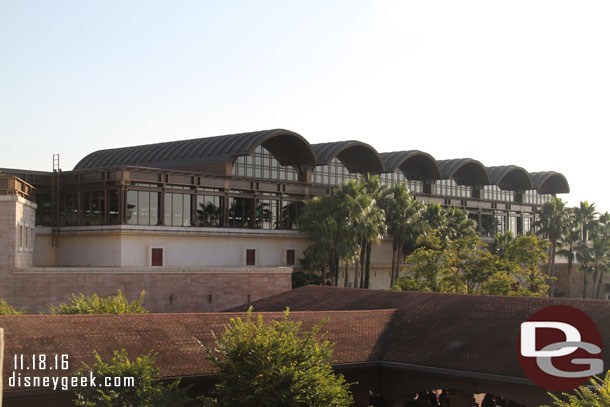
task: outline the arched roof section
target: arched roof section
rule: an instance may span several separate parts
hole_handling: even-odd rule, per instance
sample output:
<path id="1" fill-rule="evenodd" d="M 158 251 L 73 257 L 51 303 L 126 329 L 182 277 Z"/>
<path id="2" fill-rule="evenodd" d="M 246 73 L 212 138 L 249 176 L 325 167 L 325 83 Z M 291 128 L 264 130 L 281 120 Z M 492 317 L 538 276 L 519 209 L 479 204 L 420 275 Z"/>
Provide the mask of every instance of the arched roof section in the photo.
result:
<path id="1" fill-rule="evenodd" d="M 542 194 L 547 194 L 570 193 L 570 188 L 565 176 L 560 173 L 552 171 L 545 172 L 534 172 L 529 174 L 533 182 L 533 188 Z"/>
<path id="2" fill-rule="evenodd" d="M 476 160 L 468 158 L 464 158 L 460 159 L 441 160 L 437 161 L 443 179 L 453 179 L 458 184 L 462 185 L 479 186 L 491 184 L 489 175 L 482 163 Z"/>
<path id="3" fill-rule="evenodd" d="M 73 169 L 81 169 L 125 165 L 158 168 L 196 168 L 204 165 L 232 162 L 236 157 L 251 154 L 260 144 L 264 147 L 283 165 L 291 165 L 300 170 L 307 165 L 314 165 L 317 161 L 317 156 L 308 141 L 298 134 L 285 129 L 275 129 L 262 131 L 160 143 L 95 151 L 82 159 Z"/>
<path id="4" fill-rule="evenodd" d="M 383 163 L 379 154 L 373 147 L 365 143 L 353 140 L 344 141 L 314 144 L 311 146 L 317 155 L 318 161 L 317 165 L 323 165 L 328 164 L 336 156 L 350 172 L 364 174 L 369 173 L 376 174 L 384 172 L 384 168 Z"/>
<path id="5" fill-rule="evenodd" d="M 520 191 L 530 190 L 533 189 L 532 181 L 528 172 L 521 167 L 511 165 L 506 166 L 495 166 L 486 168 L 490 178 L 491 183 L 498 186 L 503 190 Z"/>
<path id="6" fill-rule="evenodd" d="M 401 151 L 381 153 L 380 156 L 383 162 L 386 171 L 393 171 L 397 169 L 401 170 L 406 178 L 413 180 L 434 180 L 441 179 L 441 172 L 436 160 L 430 154 L 417 150 L 409 150 L 407 151 Z"/>

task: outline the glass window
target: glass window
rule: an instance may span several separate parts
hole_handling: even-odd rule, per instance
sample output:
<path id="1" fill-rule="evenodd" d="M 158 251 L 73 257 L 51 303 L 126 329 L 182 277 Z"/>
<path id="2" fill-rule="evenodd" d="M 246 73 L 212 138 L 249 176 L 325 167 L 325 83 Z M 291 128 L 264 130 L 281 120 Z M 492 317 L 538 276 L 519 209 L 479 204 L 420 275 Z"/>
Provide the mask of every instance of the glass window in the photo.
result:
<path id="1" fill-rule="evenodd" d="M 247 198 L 229 197 L 229 220 L 229 227 L 238 228 L 248 228 L 253 227 L 253 220 L 255 219 L 253 198 Z"/>
<path id="2" fill-rule="evenodd" d="M 298 173 L 291 165 L 281 165 L 268 150 L 261 146 L 258 146 L 251 155 L 239 157 L 233 162 L 232 175 L 236 176 L 279 181 L 286 181 L 284 180 L 294 181 L 298 181 Z"/>
<path id="3" fill-rule="evenodd" d="M 217 227 L 222 226 L 223 206 L 223 197 L 217 196 L 211 196 L 197 195 L 197 226 L 206 226 Z"/>
<path id="4" fill-rule="evenodd" d="M 172 224 L 172 203 L 173 201 L 172 196 L 173 194 L 165 192 L 164 197 L 164 225 L 171 226 Z"/>
<path id="5" fill-rule="evenodd" d="M 150 225 L 150 193 L 146 191 L 137 191 L 138 199 L 138 219 L 137 224 L 144 225 Z"/>
<path id="6" fill-rule="evenodd" d="M 183 216 L 183 203 L 182 194 L 172 194 L 172 226 L 182 226 Z"/>
<path id="7" fill-rule="evenodd" d="M 157 225 L 159 222 L 159 213 L 158 209 L 159 203 L 159 193 L 157 192 L 149 192 L 150 196 L 149 200 L 150 206 L 149 205 L 150 210 L 150 214 L 149 225 Z"/>
<path id="8" fill-rule="evenodd" d="M 326 185 L 339 185 L 345 183 L 349 180 L 356 180 L 360 178 L 361 174 L 350 173 L 340 160 L 334 157 L 327 165 L 322 165 L 314 167 L 312 177 L 313 182 L 316 183 Z"/>
<path id="9" fill-rule="evenodd" d="M 125 218 L 128 224 L 132 224 L 134 225 L 138 224 L 138 191 L 129 190 L 131 191 L 127 191 L 127 202 L 126 213 Z"/>
<path id="10" fill-rule="evenodd" d="M 182 226 L 191 226 L 191 195 L 185 194 L 180 194 L 182 195 L 183 205 L 183 221 Z"/>
<path id="11" fill-rule="evenodd" d="M 459 185 L 452 179 L 446 179 L 442 180 L 436 181 L 434 189 L 437 195 L 457 197 L 472 197 L 472 187 L 470 186 Z M 420 186 L 421 190 L 423 191 L 423 185 Z"/>

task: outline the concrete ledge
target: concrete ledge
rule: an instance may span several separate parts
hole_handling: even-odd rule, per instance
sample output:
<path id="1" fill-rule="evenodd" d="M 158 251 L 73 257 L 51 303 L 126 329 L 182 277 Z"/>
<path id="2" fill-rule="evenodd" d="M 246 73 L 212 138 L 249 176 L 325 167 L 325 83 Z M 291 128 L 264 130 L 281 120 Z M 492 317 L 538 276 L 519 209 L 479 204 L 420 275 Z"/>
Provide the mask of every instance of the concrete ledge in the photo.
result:
<path id="1" fill-rule="evenodd" d="M 227 228 L 194 227 L 192 226 L 179 227 L 173 226 L 149 226 L 127 225 L 93 225 L 91 226 L 83 226 L 63 227 L 59 228 L 60 235 L 88 235 L 111 234 L 136 234 L 140 235 L 149 233 L 156 235 L 194 235 L 217 236 L 253 236 L 284 237 L 289 236 L 294 237 L 305 236 L 296 230 L 276 230 Z M 36 233 L 41 235 L 52 234 L 52 228 L 48 227 L 36 227 Z"/>
<path id="2" fill-rule="evenodd" d="M 0 195 L 0 202 L 17 202 L 25 206 L 35 209 L 37 208 L 37 204 L 26 199 L 20 196 L 12 195 Z"/>
<path id="3" fill-rule="evenodd" d="M 12 272 L 22 274 L 42 274 L 65 273 L 123 273 L 127 274 L 150 273 L 166 274 L 171 273 L 186 273 L 209 274 L 242 273 L 256 274 L 257 273 L 282 274 L 291 274 L 294 268 L 285 266 L 271 267 L 181 267 L 177 266 L 175 267 L 29 267 L 15 268 Z"/>

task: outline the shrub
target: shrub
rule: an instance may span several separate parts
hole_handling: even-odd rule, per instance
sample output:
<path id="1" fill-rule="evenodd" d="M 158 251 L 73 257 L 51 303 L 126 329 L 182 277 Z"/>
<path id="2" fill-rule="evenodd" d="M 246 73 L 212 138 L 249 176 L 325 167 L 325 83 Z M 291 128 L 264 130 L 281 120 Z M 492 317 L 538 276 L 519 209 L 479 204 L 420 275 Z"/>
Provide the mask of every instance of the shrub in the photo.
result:
<path id="1" fill-rule="evenodd" d="M 73 293 L 71 302 L 67 304 L 61 303 L 56 307 L 52 305 L 48 305 L 51 314 L 130 314 L 149 313 L 146 309 L 142 307 L 145 291 L 142 291 L 139 299 L 135 300 L 130 303 L 123 293 L 119 289 L 116 296 L 100 297 L 97 294 L 87 297 L 82 293 L 77 296 Z"/>
<path id="2" fill-rule="evenodd" d="M 286 407 L 344 407 L 351 406 L 353 401 L 346 382 L 342 375 L 335 375 L 331 367 L 332 345 L 320 335 L 321 323 L 317 325 L 309 332 L 299 333 L 301 323 L 291 321 L 287 310 L 283 319 L 265 324 L 261 315 L 253 322 L 250 308 L 246 321 L 239 318 L 231 319 L 222 337 L 216 339 L 215 351 L 208 349 L 209 360 L 213 362 L 217 369 L 216 377 L 218 381 L 212 393 L 213 398 L 205 399 L 206 406 L 223 407 L 247 406 Z"/>
<path id="3" fill-rule="evenodd" d="M 0 315 L 18 315 L 25 314 L 25 311 L 21 310 L 17 310 L 13 307 L 11 306 L 2 299 L 0 299 Z"/>
<path id="4" fill-rule="evenodd" d="M 559 407 L 605 407 L 610 406 L 610 370 L 603 379 L 595 377 L 590 379 L 589 385 L 584 385 L 577 388 L 572 394 L 562 393 L 562 399 L 552 394 L 550 394 L 554 401 L 554 406 Z"/>
<path id="5" fill-rule="evenodd" d="M 100 355 L 95 352 L 96 363 L 92 366 L 86 365 L 74 375 L 78 377 L 89 377 L 91 371 L 96 380 L 96 387 L 89 386 L 85 387 L 76 387 L 71 390 L 77 397 L 74 401 L 76 406 L 115 407 L 163 407 L 168 406 L 181 407 L 193 400 L 186 395 L 186 389 L 180 387 L 180 381 L 176 380 L 166 386 L 158 379 L 159 369 L 154 366 L 155 358 L 154 354 L 138 357 L 134 360 L 129 360 L 126 350 L 122 350 L 113 352 L 113 356 L 108 360 L 102 359 Z M 102 387 L 105 377 L 114 378 L 118 377 L 125 378 L 134 377 L 133 386 Z"/>

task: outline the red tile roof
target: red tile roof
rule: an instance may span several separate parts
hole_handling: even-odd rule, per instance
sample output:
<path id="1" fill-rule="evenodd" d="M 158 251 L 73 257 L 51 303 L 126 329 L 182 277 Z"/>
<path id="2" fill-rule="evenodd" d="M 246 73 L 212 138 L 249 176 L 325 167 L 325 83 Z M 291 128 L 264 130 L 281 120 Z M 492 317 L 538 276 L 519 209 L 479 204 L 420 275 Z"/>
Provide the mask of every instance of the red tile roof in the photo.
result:
<path id="1" fill-rule="evenodd" d="M 516 343 L 521 323 L 537 310 L 550 305 L 565 304 L 582 310 L 596 322 L 606 345 L 610 342 L 610 325 L 605 322 L 610 314 L 610 301 L 540 298 L 458 295 L 307 286 L 253 302 L 254 310 L 262 313 L 267 320 L 282 318 L 284 309 L 290 306 L 292 318 L 303 323 L 303 329 L 309 329 L 324 318 L 330 318 L 324 328 L 330 341 L 335 343 L 334 356 L 337 365 L 365 362 L 397 363 L 404 366 L 438 369 L 449 369 L 455 373 L 500 375 L 522 381 L 524 377 L 517 360 Z M 212 365 L 205 360 L 206 353 L 195 338 L 209 346 L 213 344 L 212 331 L 220 335 L 231 317 L 245 317 L 244 306 L 225 313 L 115 315 L 65 315 L 0 316 L 0 327 L 5 328 L 4 384 L 8 392 L 7 377 L 13 373 L 13 355 L 46 354 L 49 359 L 55 354 L 70 354 L 70 371 L 80 368 L 83 362 L 93 363 L 93 349 L 106 358 L 115 350 L 125 348 L 132 357 L 146 354 L 151 350 L 157 353 L 157 364 L 163 378 L 200 376 L 212 374 Z M 58 371 L 46 371 L 49 376 L 66 374 Z M 610 366 L 609 351 L 604 358 L 605 366 Z"/>
<path id="2" fill-rule="evenodd" d="M 382 361 L 515 377 L 525 377 L 518 363 L 516 348 L 521 323 L 537 310 L 550 305 L 568 305 L 583 311 L 592 318 L 597 325 L 606 346 L 610 346 L 610 326 L 607 322 L 610 315 L 610 300 L 596 300 L 467 295 L 343 288 L 314 286 L 306 286 L 259 300 L 251 304 L 256 312 L 277 311 L 289 306 L 291 310 L 326 311 L 330 310 L 397 309 L 390 326 L 383 337 Z M 610 368 L 610 349 L 605 352 L 604 365 Z M 233 311 L 238 310 L 243 307 L 235 307 Z"/>
<path id="3" fill-rule="evenodd" d="M 207 353 L 197 340 L 209 346 L 213 345 L 212 331 L 218 335 L 223 333 L 226 325 L 231 317 L 245 317 L 244 313 L 199 313 L 195 314 L 89 315 L 46 315 L 0 316 L 0 326 L 5 330 L 4 377 L 5 391 L 11 391 L 6 380 L 14 371 L 14 356 L 23 354 L 26 359 L 33 354 L 47 354 L 47 360 L 52 360 L 55 354 L 69 354 L 69 372 L 79 369 L 84 362 L 90 364 L 94 362 L 93 349 L 105 357 L 112 355 L 112 351 L 125 348 L 131 357 L 147 354 L 152 350 L 157 353 L 156 364 L 160 369 L 162 378 L 209 375 L 212 371 L 212 366 L 205 358 Z M 336 343 L 333 356 L 337 363 L 351 363 L 378 359 L 381 351 L 378 341 L 389 323 L 394 310 L 375 310 L 367 311 L 291 312 L 291 319 L 302 322 L 302 329 L 308 330 L 327 316 L 328 320 L 323 330 L 328 332 L 327 340 Z M 66 371 L 48 370 L 37 375 L 59 376 L 66 375 Z M 263 313 L 266 321 L 282 318 L 284 313 Z M 35 375 L 32 369 L 18 371 L 24 375 Z"/>

